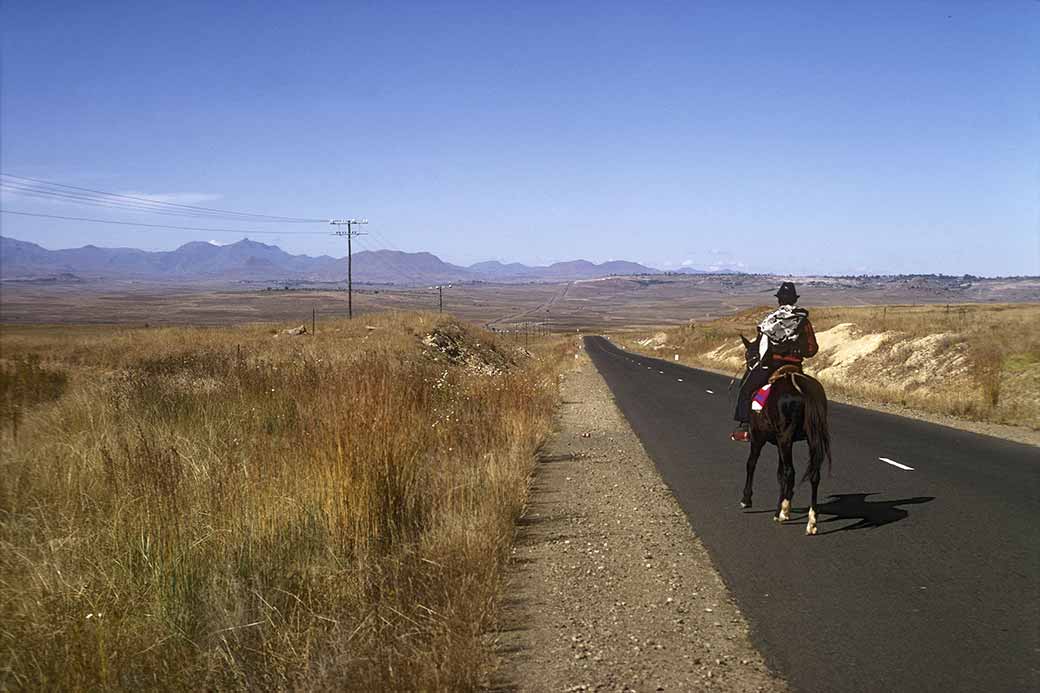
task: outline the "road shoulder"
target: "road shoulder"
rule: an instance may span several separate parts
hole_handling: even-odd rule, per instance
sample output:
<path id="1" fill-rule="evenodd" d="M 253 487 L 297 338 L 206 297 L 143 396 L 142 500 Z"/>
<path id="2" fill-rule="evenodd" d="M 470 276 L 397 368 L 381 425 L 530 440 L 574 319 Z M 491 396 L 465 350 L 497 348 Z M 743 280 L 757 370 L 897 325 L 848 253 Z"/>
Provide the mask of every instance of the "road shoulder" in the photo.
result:
<path id="1" fill-rule="evenodd" d="M 526 511 L 519 524 L 511 563 L 504 583 L 500 623 L 492 637 L 499 664 L 489 687 L 498 690 L 564 691 L 651 690 L 783 691 L 787 686 L 767 669 L 763 659 L 751 644 L 747 624 L 685 516 L 615 404 L 609 388 L 583 351 L 574 370 L 563 379 L 563 398 L 554 433 L 541 452 Z"/>

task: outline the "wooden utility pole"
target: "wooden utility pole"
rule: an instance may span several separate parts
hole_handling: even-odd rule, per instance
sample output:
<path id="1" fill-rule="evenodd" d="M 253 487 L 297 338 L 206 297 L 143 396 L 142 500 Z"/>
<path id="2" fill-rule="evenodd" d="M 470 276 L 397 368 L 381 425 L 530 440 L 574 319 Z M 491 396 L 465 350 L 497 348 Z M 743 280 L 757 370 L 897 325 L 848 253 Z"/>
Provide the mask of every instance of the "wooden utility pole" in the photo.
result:
<path id="1" fill-rule="evenodd" d="M 443 290 L 446 288 L 452 288 L 452 283 L 447 285 L 438 285 L 430 288 L 438 289 L 439 305 L 439 312 L 443 314 Z"/>
<path id="2" fill-rule="evenodd" d="M 367 219 L 351 219 L 343 220 L 339 219 L 329 220 L 329 224 L 338 227 L 334 234 L 335 236 L 346 236 L 348 244 L 348 253 L 347 257 L 348 263 L 348 319 L 352 319 L 352 252 L 351 241 L 354 236 L 365 235 L 361 232 L 353 230 L 353 226 L 357 225 L 368 224 Z M 343 232 L 340 226 L 347 225 L 347 231 Z"/>

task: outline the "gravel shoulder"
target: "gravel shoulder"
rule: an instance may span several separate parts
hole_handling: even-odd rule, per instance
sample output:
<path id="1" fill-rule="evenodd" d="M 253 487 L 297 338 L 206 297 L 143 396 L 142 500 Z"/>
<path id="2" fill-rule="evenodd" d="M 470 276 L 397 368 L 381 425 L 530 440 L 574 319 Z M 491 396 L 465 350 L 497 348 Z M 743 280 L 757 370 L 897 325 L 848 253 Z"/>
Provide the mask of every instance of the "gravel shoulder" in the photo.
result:
<path id="1" fill-rule="evenodd" d="M 490 636 L 498 665 L 489 682 L 490 690 L 545 691 L 659 691 L 664 690 L 787 691 L 785 683 L 770 672 L 749 638 L 749 627 L 712 564 L 711 559 L 614 402 L 611 391 L 583 351 L 563 381 L 563 397 L 554 432 L 541 451 L 526 511 L 519 524 L 512 559 L 504 582 L 499 627 Z"/>

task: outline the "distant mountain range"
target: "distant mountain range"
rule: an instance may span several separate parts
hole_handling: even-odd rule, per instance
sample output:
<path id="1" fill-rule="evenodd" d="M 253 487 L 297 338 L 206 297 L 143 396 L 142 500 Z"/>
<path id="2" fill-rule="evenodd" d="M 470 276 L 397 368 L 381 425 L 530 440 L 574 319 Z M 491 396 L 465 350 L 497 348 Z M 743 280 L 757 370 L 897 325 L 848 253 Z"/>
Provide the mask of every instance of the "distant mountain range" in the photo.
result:
<path id="1" fill-rule="evenodd" d="M 267 281 L 346 281 L 346 259 L 327 256 L 292 255 L 275 246 L 246 239 L 226 245 L 203 242 L 190 242 L 172 251 L 153 252 L 130 248 L 103 248 L 91 245 L 73 249 L 49 250 L 33 243 L 0 236 L 0 279 L 129 279 L 163 281 L 194 280 Z M 541 282 L 592 279 L 615 275 L 662 274 L 659 270 L 633 262 L 613 261 L 597 264 L 584 260 L 561 262 L 546 266 L 529 266 L 518 263 L 482 262 L 465 267 L 445 262 L 430 252 L 361 251 L 353 255 L 353 279 L 359 283 L 419 284 L 475 281 L 498 282 Z M 702 273 L 684 267 L 682 273 Z"/>

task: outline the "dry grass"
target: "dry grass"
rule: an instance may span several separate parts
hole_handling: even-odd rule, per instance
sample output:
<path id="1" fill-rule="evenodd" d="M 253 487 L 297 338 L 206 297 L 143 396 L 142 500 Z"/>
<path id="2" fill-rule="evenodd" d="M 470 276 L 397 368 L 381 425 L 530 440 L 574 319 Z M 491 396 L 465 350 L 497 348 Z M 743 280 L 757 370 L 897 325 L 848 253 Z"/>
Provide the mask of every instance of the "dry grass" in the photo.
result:
<path id="1" fill-rule="evenodd" d="M 471 689 L 479 685 L 488 660 L 480 639 L 493 614 L 496 587 L 524 498 L 533 454 L 548 428 L 558 394 L 557 366 L 567 347 L 562 341 L 542 344 L 532 358 L 487 334 L 435 316 L 413 314 L 326 325 L 317 337 L 272 337 L 269 328 L 203 329 L 3 328 L 3 403 L 21 419 L 0 435 L 0 689 L 99 690 Z M 441 347 L 422 344 L 431 330 L 441 336 Z"/>
<path id="2" fill-rule="evenodd" d="M 876 335 L 881 346 L 846 369 L 835 369 L 825 353 L 806 362 L 807 370 L 817 372 L 830 393 L 853 399 L 898 404 L 923 411 L 983 421 L 1040 428 L 1040 304 L 969 304 L 965 305 L 926 305 L 810 308 L 813 324 L 818 334 L 843 323 L 853 323 L 855 336 Z M 735 361 L 710 354 L 721 347 L 739 344 L 739 335 L 754 336 L 756 322 L 771 309 L 765 305 L 713 322 L 689 325 L 669 331 L 664 349 L 638 345 L 633 335 L 623 335 L 626 346 L 652 354 L 680 354 L 680 359 L 690 364 L 734 370 Z"/>

